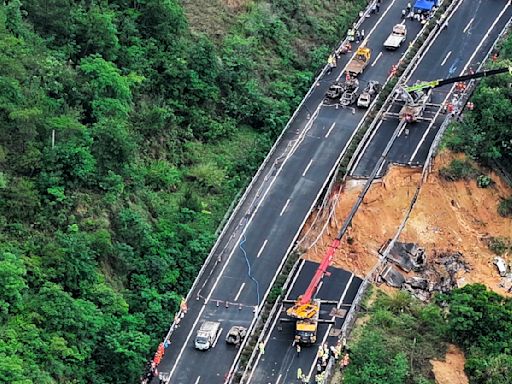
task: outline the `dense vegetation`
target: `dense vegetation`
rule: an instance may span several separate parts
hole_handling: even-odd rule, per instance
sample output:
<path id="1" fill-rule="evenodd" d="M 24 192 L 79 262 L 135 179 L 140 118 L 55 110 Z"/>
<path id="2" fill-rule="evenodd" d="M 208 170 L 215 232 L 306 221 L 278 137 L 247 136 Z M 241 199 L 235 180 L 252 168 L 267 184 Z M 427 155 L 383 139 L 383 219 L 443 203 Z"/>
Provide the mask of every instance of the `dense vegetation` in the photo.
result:
<path id="1" fill-rule="evenodd" d="M 464 350 L 467 359 L 465 369 L 471 384 L 509 384 L 512 373 L 512 358 L 510 353 L 512 346 L 512 301 L 486 289 L 483 285 L 475 284 L 456 289 L 451 294 L 439 296 L 434 304 L 423 305 L 404 292 L 400 292 L 391 297 L 381 294 L 369 310 L 369 319 L 356 336 L 351 346 L 351 363 L 345 370 L 343 383 L 352 384 L 420 384 L 434 383 L 429 360 L 433 358 L 442 358 L 447 342 L 453 342 Z"/>
<path id="2" fill-rule="evenodd" d="M 445 328 L 441 309 L 433 304 L 425 306 L 414 299 L 407 293 L 400 292 L 391 297 L 380 293 L 368 312 L 369 320 L 356 336 L 356 342 L 350 345 L 351 364 L 345 370 L 343 383 L 350 384 L 425 384 L 429 382 L 431 366 L 428 360 L 443 356 L 446 348 L 444 340 Z"/>
<path id="3" fill-rule="evenodd" d="M 463 121 L 453 124 L 445 139 L 446 144 L 452 149 L 465 153 L 470 157 L 486 165 L 500 164 L 506 171 L 512 174 L 512 89 L 509 85 L 512 81 L 512 75 L 508 74 L 487 77 L 480 81 L 479 85 L 473 95 L 471 100 L 474 104 L 474 111 L 465 111 Z M 491 65 L 496 68 L 512 65 L 512 33 L 500 44 L 498 60 Z"/>
<path id="4" fill-rule="evenodd" d="M 448 304 L 446 315 L 449 339 L 464 349 L 466 356 L 466 362 L 465 369 L 471 384 L 508 384 L 512 375 L 512 300 L 501 296 L 491 291 L 487 290 L 485 286 L 477 284 L 455 290 L 451 295 L 439 297 L 439 302 Z"/>
<path id="5" fill-rule="evenodd" d="M 213 41 L 208 35 L 192 33 L 179 0 L 30 0 L 5 0 L 0 7 L 0 383 L 135 383 L 146 359 L 166 331 L 182 295 L 186 293 L 213 242 L 215 230 L 231 201 L 246 183 L 308 87 L 319 65 L 366 1 L 337 2 L 282 0 L 249 2 L 220 40 Z"/>

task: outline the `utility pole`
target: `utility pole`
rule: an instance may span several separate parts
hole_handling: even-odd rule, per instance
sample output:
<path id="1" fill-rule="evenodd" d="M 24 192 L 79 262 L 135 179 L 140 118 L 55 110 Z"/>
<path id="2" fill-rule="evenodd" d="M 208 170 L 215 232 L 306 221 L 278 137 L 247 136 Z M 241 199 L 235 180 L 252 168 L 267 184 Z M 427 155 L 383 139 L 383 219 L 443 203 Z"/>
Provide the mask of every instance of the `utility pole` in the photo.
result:
<path id="1" fill-rule="evenodd" d="M 52 132 L 51 145 L 52 149 L 54 148 L 55 144 L 55 131 L 53 128 Z"/>

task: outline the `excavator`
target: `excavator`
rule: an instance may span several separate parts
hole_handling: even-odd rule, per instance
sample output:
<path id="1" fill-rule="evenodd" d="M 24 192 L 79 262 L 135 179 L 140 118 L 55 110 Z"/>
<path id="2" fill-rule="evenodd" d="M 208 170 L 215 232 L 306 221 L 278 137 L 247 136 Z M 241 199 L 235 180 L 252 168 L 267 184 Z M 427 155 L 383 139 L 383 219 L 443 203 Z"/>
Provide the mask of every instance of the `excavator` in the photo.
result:
<path id="1" fill-rule="evenodd" d="M 284 303 L 292 303 L 293 305 L 286 310 L 287 315 L 295 321 L 295 342 L 305 345 L 310 345 L 315 343 L 317 338 L 317 329 L 319 323 L 333 323 L 333 321 L 319 318 L 321 304 L 338 304 L 334 301 L 327 301 L 316 298 L 316 294 L 322 281 L 323 277 L 330 274 L 327 270 L 331 263 L 335 253 L 340 244 L 340 239 L 336 238 L 329 247 L 326 254 L 317 269 L 309 285 L 304 294 L 300 296 L 296 301 L 283 300 Z M 281 319 L 281 321 L 291 321 L 287 319 Z"/>
<path id="2" fill-rule="evenodd" d="M 441 79 L 425 82 L 418 82 L 413 85 L 400 88 L 398 98 L 405 102 L 398 115 L 399 119 L 411 123 L 420 120 L 424 110 L 428 104 L 429 96 L 428 91 L 448 84 L 457 83 L 463 84 L 465 81 L 478 78 L 495 75 L 508 72 L 512 74 L 512 67 L 505 67 L 503 68 L 487 70 L 466 75 L 459 76 L 446 79 Z"/>

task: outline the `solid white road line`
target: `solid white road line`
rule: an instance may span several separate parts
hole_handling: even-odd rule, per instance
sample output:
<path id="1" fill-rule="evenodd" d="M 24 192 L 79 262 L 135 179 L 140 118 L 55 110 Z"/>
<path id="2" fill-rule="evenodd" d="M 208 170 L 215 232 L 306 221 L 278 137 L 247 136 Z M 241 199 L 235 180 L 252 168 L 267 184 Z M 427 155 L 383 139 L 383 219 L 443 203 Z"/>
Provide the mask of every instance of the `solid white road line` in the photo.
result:
<path id="1" fill-rule="evenodd" d="M 446 62 L 447 60 L 450 56 L 452 52 L 453 51 L 449 51 L 444 59 L 441 64 L 442 67 Z"/>
<path id="2" fill-rule="evenodd" d="M 304 177 L 308 171 L 312 164 L 313 160 L 314 159 L 311 159 L 308 164 L 303 173 L 302 172 L 302 177 Z"/>
<path id="3" fill-rule="evenodd" d="M 352 282 L 354 277 L 354 273 L 351 273 L 351 275 L 344 290 L 340 299 L 336 307 L 338 309 L 340 308 L 343 303 L 343 301 L 350 286 Z M 333 326 L 333 324 L 329 324 L 328 328 L 326 331 L 322 341 L 319 345 L 323 345 L 326 341 L 331 329 Z M 314 359 L 310 370 L 308 374 L 308 377 L 313 377 L 313 370 L 315 369 L 316 363 L 316 359 Z M 334 317 L 332 317 L 331 320 L 334 320 Z"/>
<path id="4" fill-rule="evenodd" d="M 202 377 L 198 376 L 194 384 L 198 384 L 200 380 L 200 378 Z"/>
<path id="5" fill-rule="evenodd" d="M 328 137 L 335 126 L 336 124 L 336 122 L 333 122 L 331 126 L 325 136 L 326 139 Z"/>
<path id="6" fill-rule="evenodd" d="M 276 384 L 279 384 L 282 377 L 282 374 L 280 374 L 277 379 L 276 382 Z"/>
<path id="7" fill-rule="evenodd" d="M 379 59 L 383 54 L 384 53 L 380 52 L 379 53 L 371 65 L 371 67 L 374 67 L 375 65 Z"/>
<path id="8" fill-rule="evenodd" d="M 366 36 L 364 40 L 362 41 L 361 46 L 366 45 L 368 40 L 370 36 L 375 30 L 381 22 L 385 17 L 385 16 L 393 6 L 396 1 L 397 0 L 393 0 L 389 5 L 387 9 L 381 14 L 379 19 L 372 29 L 369 32 Z M 353 55 L 351 58 L 347 63 L 340 74 L 336 79 L 336 81 L 339 81 L 341 77 L 345 75 L 345 70 L 348 65 L 352 59 L 353 58 L 355 57 L 355 51 Z"/>
<path id="9" fill-rule="evenodd" d="M 237 301 L 245 285 L 245 281 L 241 286 L 235 297 L 234 301 Z"/>
<path id="10" fill-rule="evenodd" d="M 296 281 L 302 270 L 304 265 L 305 265 L 305 261 L 306 260 L 302 259 L 301 266 L 300 264 L 296 273 L 289 286 L 289 288 L 285 298 L 287 300 L 289 300 L 288 294 L 290 293 L 296 282 Z"/>
<path id="11" fill-rule="evenodd" d="M 280 213 L 280 215 L 281 217 L 284 213 L 290 201 L 290 199 L 287 199 L 287 200 Z"/>
<path id="12" fill-rule="evenodd" d="M 268 240 L 265 240 L 262 246 L 258 252 L 257 257 L 258 258 L 260 257 L 262 253 L 268 242 Z"/>
<path id="13" fill-rule="evenodd" d="M 221 328 L 218 333 L 214 342 L 212 346 L 212 349 L 215 348 L 216 345 L 222 333 L 223 329 L 224 328 Z"/>
<path id="14" fill-rule="evenodd" d="M 265 338 L 263 342 L 265 347 L 266 347 L 271 334 L 271 332 L 275 327 L 276 324 L 279 319 L 279 315 L 282 311 L 283 309 L 283 305 L 280 305 L 280 306 L 277 312 L 274 320 L 270 329 L 270 331 L 266 338 Z M 254 364 L 254 365 L 247 382 L 250 383 L 252 379 L 252 377 L 254 373 L 262 355 L 258 351 L 258 355 Z"/>
<path id="15" fill-rule="evenodd" d="M 466 33 L 469 29 L 474 20 L 474 18 L 472 18 L 468 23 L 466 27 L 464 28 L 463 33 Z"/>
<path id="16" fill-rule="evenodd" d="M 290 293 L 294 286 L 296 281 L 302 270 L 306 260 L 302 259 L 301 263 L 298 268 L 296 273 L 289 286 L 289 288 L 284 299 L 289 300 L 288 294 Z M 266 345 L 279 318 L 284 305 L 281 304 L 278 311 L 276 312 L 276 316 L 269 330 L 264 342 Z M 248 380 L 247 382 L 250 383 L 253 375 L 256 370 L 261 355 L 258 355 L 255 362 Z"/>
<path id="17" fill-rule="evenodd" d="M 495 20 L 484 36 L 479 44 L 476 48 L 472 55 L 467 62 L 460 74 L 464 74 L 471 63 L 475 56 L 481 48 L 484 42 L 494 28 L 497 23 L 510 5 L 508 2 L 504 8 Z M 427 136 L 430 130 L 438 116 L 440 113 L 441 107 L 436 113 L 432 121 L 429 125 L 423 136 L 409 160 L 409 162 L 412 162 L 418 152 L 420 148 Z M 444 99 L 442 104 L 445 104 L 447 99 L 452 93 L 455 86 L 454 84 L 450 90 L 450 91 Z"/>

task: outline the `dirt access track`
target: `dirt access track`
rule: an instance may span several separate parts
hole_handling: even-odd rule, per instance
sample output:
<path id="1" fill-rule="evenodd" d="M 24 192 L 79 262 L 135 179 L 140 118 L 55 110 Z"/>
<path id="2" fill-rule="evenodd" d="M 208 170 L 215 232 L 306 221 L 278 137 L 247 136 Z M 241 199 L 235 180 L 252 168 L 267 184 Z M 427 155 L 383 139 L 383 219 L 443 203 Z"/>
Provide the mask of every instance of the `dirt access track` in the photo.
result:
<path id="1" fill-rule="evenodd" d="M 496 237 L 512 239 L 512 220 L 498 215 L 497 209 L 500 199 L 512 195 L 512 190 L 497 174 L 481 169 L 482 173 L 489 175 L 496 184 L 488 188 L 478 188 L 474 180 L 450 182 L 439 177 L 439 169 L 448 164 L 459 155 L 444 151 L 436 157 L 432 170 L 421 188 L 420 193 L 405 227 L 398 240 L 415 243 L 424 248 L 431 260 L 434 253 L 461 251 L 470 270 L 457 276 L 457 283 L 461 285 L 478 282 L 501 294 L 507 294 L 506 290 L 500 287 L 501 278 L 492 262 L 496 255 L 488 248 L 489 238 Z M 407 212 L 420 180 L 422 169 L 399 166 L 392 166 L 383 179 L 374 182 L 353 220 L 352 225 L 344 236 L 341 247 L 335 254 L 333 265 L 352 271 L 363 278 L 378 261 L 378 251 L 386 241 L 394 236 Z M 330 197 L 329 205 L 336 209 L 326 225 L 327 213 L 313 213 L 304 231 L 300 246 L 306 251 L 303 257 L 308 260 L 318 261 L 322 259 L 328 245 L 335 236 L 360 193 L 366 181 L 349 180 L 340 192 Z M 512 258 L 510 254 L 504 254 L 505 261 L 511 262 Z"/>

